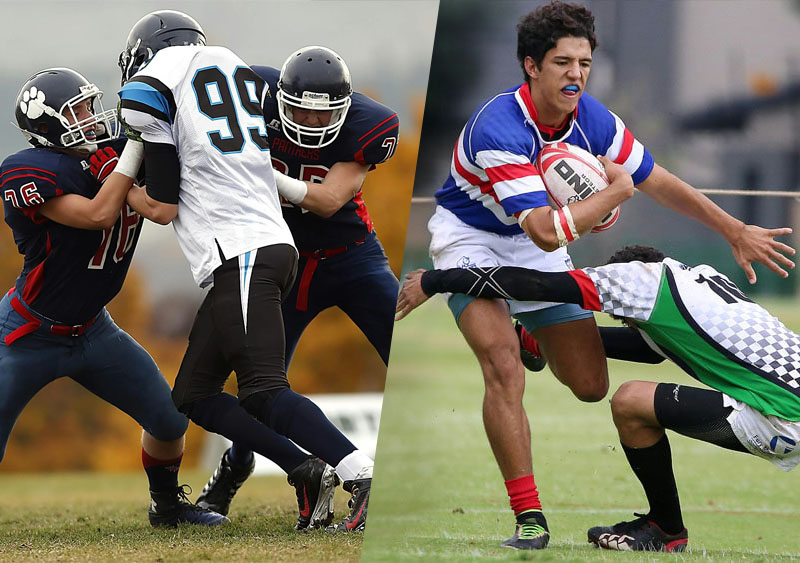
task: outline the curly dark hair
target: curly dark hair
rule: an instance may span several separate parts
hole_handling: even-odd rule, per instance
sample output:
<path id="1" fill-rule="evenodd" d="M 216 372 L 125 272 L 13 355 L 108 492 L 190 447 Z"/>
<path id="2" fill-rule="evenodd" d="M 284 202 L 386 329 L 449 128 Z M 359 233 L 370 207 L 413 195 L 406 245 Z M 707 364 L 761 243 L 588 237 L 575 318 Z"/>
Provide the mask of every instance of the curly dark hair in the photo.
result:
<path id="1" fill-rule="evenodd" d="M 664 253 L 654 247 L 638 245 L 627 246 L 617 252 L 609 258 L 606 264 L 625 263 L 635 261 L 646 262 L 659 262 L 663 261 L 665 257 Z"/>
<path id="2" fill-rule="evenodd" d="M 594 15 L 583 5 L 554 0 L 538 8 L 522 17 L 517 27 L 518 37 L 517 54 L 526 82 L 528 78 L 524 65 L 525 57 L 530 56 L 540 68 L 545 55 L 548 51 L 554 47 L 559 39 L 566 36 L 580 37 L 588 39 L 592 52 L 598 45 L 595 33 Z"/>

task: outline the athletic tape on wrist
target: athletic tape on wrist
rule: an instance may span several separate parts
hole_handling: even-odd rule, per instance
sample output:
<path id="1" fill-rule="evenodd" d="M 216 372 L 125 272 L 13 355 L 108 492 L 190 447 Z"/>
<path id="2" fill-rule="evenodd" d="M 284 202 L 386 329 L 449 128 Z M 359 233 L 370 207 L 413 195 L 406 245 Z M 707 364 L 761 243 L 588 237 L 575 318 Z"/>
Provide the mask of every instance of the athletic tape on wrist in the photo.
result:
<path id="1" fill-rule="evenodd" d="M 114 171 L 132 179 L 136 177 L 144 155 L 144 148 L 142 142 L 128 140 L 116 166 Z"/>
<path id="2" fill-rule="evenodd" d="M 305 182 L 292 178 L 275 170 L 274 174 L 278 191 L 285 199 L 294 204 L 299 204 L 306 196 L 308 188 Z"/>
<path id="3" fill-rule="evenodd" d="M 524 222 L 527 217 L 533 210 L 534 209 L 527 209 L 519 213 L 517 220 L 518 224 L 522 227 L 524 228 L 523 226 Z"/>
<path id="4" fill-rule="evenodd" d="M 571 212 L 567 205 L 553 213 L 554 226 L 559 248 L 562 247 L 579 238 L 579 234 L 575 226 Z"/>

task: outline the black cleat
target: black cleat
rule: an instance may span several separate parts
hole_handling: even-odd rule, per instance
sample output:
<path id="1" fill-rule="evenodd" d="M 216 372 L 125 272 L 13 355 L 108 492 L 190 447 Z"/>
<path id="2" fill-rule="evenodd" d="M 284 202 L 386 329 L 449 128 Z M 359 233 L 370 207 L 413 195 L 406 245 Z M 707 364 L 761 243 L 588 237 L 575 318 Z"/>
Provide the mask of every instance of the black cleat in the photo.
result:
<path id="1" fill-rule="evenodd" d="M 295 487 L 297 496 L 299 514 L 295 529 L 299 530 L 323 528 L 327 526 L 332 522 L 334 515 L 334 493 L 339 483 L 339 479 L 333 468 L 317 457 L 310 457 L 291 472 L 287 478 L 289 484 Z"/>
<path id="2" fill-rule="evenodd" d="M 232 500 L 238 490 L 254 470 L 256 456 L 252 455 L 250 464 L 245 466 L 232 465 L 229 458 L 230 448 L 223 454 L 219 465 L 200 494 L 196 502 L 197 506 L 208 509 L 223 515 L 227 515 Z"/>
<path id="3" fill-rule="evenodd" d="M 225 516 L 211 510 L 197 506 L 189 501 L 185 488 L 191 491 L 187 484 L 167 491 L 157 492 L 150 491 L 151 503 L 148 513 L 151 526 L 156 527 L 175 527 L 179 524 L 184 523 L 206 526 L 214 526 L 231 522 Z"/>
<path id="4" fill-rule="evenodd" d="M 359 531 L 364 532 L 372 478 L 365 478 L 344 482 L 343 487 L 346 491 L 352 494 L 351 499 L 347 502 L 351 512 L 343 521 L 338 524 L 326 528 L 326 531 L 351 532 Z"/>
<path id="5" fill-rule="evenodd" d="M 501 543 L 501 547 L 506 547 L 519 550 L 529 550 L 542 549 L 546 548 L 549 542 L 549 532 L 546 520 L 542 512 L 538 510 L 532 510 L 521 513 L 517 517 L 516 529 L 513 536 Z"/>
<path id="6" fill-rule="evenodd" d="M 514 321 L 514 328 L 517 334 L 520 344 L 520 358 L 524 367 L 529 371 L 536 372 L 543 370 L 547 364 L 546 360 L 540 353 L 536 341 L 525 329 L 519 321 Z"/>
<path id="7" fill-rule="evenodd" d="M 688 533 L 685 528 L 680 532 L 674 535 L 666 534 L 656 523 L 649 519 L 649 515 L 635 514 L 636 519 L 632 521 L 621 522 L 609 527 L 593 527 L 588 530 L 588 541 L 598 547 L 611 550 L 626 551 L 647 551 L 684 552 L 688 543 Z"/>

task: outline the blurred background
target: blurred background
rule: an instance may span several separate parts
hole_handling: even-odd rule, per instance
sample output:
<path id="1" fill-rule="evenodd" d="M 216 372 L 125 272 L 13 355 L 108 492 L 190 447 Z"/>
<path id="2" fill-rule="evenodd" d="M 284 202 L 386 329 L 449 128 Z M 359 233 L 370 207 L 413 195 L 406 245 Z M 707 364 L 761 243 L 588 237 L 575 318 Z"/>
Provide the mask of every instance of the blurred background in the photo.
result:
<path id="1" fill-rule="evenodd" d="M 104 107 L 115 107 L 120 78 L 116 60 L 135 21 L 155 9 L 174 9 L 188 12 L 203 26 L 210 45 L 226 45 L 247 62 L 278 67 L 294 50 L 307 45 L 324 45 L 338 52 L 349 65 L 355 89 L 397 110 L 400 118 L 400 143 L 393 158 L 368 174 L 363 195 L 396 275 L 400 271 L 438 3 L 430 1 L 243 1 L 231 2 L 174 0 L 168 4 L 144 0 L 134 3 L 83 1 L 0 1 L 0 36 L 6 46 L 0 64 L 0 118 L 0 152 L 4 157 L 28 146 L 12 124 L 14 101 L 21 85 L 37 70 L 65 65 L 82 73 L 105 92 Z M 69 469 L 133 469 L 141 466 L 139 449 L 140 429 L 129 417 L 99 400 L 72 381 L 61 380 L 50 385 L 35 397 L 16 424 L 0 472 Z M 171 384 L 174 380 L 196 310 L 204 294 L 194 283 L 172 228 L 146 223 L 122 293 L 108 307 L 117 322 L 150 352 Z M 301 340 L 288 375 L 293 388 L 301 393 L 383 392 L 386 370 L 378 355 L 351 321 L 337 309 L 325 312 L 313 322 Z M 0 228 L 0 287 L 11 287 L 22 266 L 9 228 Z M 184 461 L 189 467 L 200 458 L 206 432 L 191 424 Z M 369 421 L 377 433 L 377 416 Z"/>
<path id="2" fill-rule="evenodd" d="M 630 130 L 649 149 L 658 163 L 699 189 L 799 190 L 800 186 L 800 2 L 787 0 L 754 1 L 742 0 L 635 2 L 621 0 L 583 1 L 595 15 L 598 42 L 587 91 L 620 116 Z M 543 3 L 538 1 L 507 1 L 443 0 L 440 4 L 414 195 L 418 198 L 431 196 L 446 180 L 455 139 L 473 111 L 486 99 L 524 80 L 516 55 L 516 26 L 520 17 Z M 726 242 L 712 231 L 661 206 L 642 194 L 623 204 L 621 218 L 611 230 L 590 236 L 569 247 L 576 266 L 600 264 L 625 243 L 652 244 L 689 263 L 709 262 L 743 286 L 747 285 L 743 272 L 737 266 Z M 767 227 L 796 226 L 800 206 L 795 198 L 728 196 L 711 196 L 716 203 L 741 220 Z M 413 205 L 404 270 L 428 266 L 426 222 L 434 210 L 433 203 L 418 202 Z M 796 291 L 796 274 L 786 281 L 757 266 L 758 284 L 750 292 L 792 294 Z M 797 234 L 783 240 L 797 247 Z"/>

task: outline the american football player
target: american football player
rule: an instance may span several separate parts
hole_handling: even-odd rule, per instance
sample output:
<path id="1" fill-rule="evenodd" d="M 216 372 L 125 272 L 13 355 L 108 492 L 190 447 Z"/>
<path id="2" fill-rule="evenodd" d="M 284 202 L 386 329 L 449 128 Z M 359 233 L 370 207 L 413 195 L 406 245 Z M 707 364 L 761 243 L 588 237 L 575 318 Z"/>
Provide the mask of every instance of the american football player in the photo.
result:
<path id="1" fill-rule="evenodd" d="M 0 301 L 0 362 L 4 367 L 0 380 L 0 459 L 17 416 L 42 387 L 59 377 L 68 377 L 128 414 L 143 426 L 142 461 L 149 480 L 151 500 L 149 519 L 152 526 L 174 526 L 182 522 L 211 526 L 228 521 L 226 517 L 189 503 L 176 475 L 182 458 L 187 419 L 173 405 L 168 384 L 147 352 L 112 320 L 104 307 L 121 289 L 140 233 L 141 217 L 124 202 L 141 163 L 142 144 L 114 139 L 117 126 L 113 110 L 104 111 L 101 101 L 102 92 L 79 73 L 67 68 L 51 68 L 36 73 L 21 87 L 14 110 L 17 125 L 32 147 L 7 157 L 0 166 L 6 223 L 10 226 L 20 253 L 24 255 L 23 269 L 14 286 Z"/>
<path id="2" fill-rule="evenodd" d="M 368 171 L 391 157 L 397 147 L 399 121 L 394 111 L 362 94 L 353 91 L 348 66 L 338 54 L 326 47 L 310 46 L 299 49 L 288 57 L 280 70 L 265 66 L 252 66 L 253 70 L 266 81 L 274 95 L 265 98 L 264 113 L 269 130 L 272 163 L 275 170 L 290 178 L 279 176 L 278 190 L 292 180 L 300 185 L 302 200 L 287 194 L 293 201 L 283 200 L 283 215 L 292 231 L 300 256 L 299 275 L 283 305 L 287 366 L 305 328 L 323 310 L 337 306 L 352 319 L 377 350 L 384 362 L 388 362 L 393 323 L 393 315 L 399 284 L 391 270 L 362 197 L 362 184 Z M 201 505 L 225 512 L 235 490 L 211 478 L 198 501 Z M 371 479 L 367 477 L 344 484 L 345 488 L 359 490 L 358 502 L 364 506 L 364 511 L 353 510 L 350 514 L 360 514 L 359 523 L 346 519 L 335 528 L 345 531 L 361 527 L 366 516 L 366 507 Z M 235 443 L 224 456 L 220 466 L 229 463 L 235 473 L 245 478 L 251 452 Z"/>
<path id="3" fill-rule="evenodd" d="M 329 509 L 337 478 L 350 482 L 371 474 L 372 460 L 348 441 L 313 402 L 291 390 L 286 377 L 283 322 L 280 304 L 290 289 L 296 273 L 298 255 L 290 231 L 281 213 L 262 108 L 267 89 L 264 80 L 226 47 L 206 46 L 205 34 L 196 20 L 181 12 L 162 10 L 146 15 L 132 27 L 119 61 L 124 85 L 120 91 L 122 117 L 126 125 L 142 137 L 146 159 L 146 188 L 133 188 L 128 194 L 128 203 L 146 218 L 163 224 L 172 223 L 199 287 L 210 286 L 190 333 L 189 344 L 173 388 L 173 401 L 195 423 L 270 458 L 286 471 L 297 492 L 302 517 L 312 506 L 320 509 L 316 526 L 328 523 L 333 516 Z M 237 374 L 238 398 L 221 392 L 232 369 Z M 312 459 L 287 438 L 324 461 Z"/>

